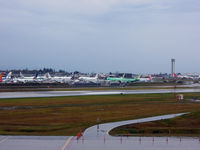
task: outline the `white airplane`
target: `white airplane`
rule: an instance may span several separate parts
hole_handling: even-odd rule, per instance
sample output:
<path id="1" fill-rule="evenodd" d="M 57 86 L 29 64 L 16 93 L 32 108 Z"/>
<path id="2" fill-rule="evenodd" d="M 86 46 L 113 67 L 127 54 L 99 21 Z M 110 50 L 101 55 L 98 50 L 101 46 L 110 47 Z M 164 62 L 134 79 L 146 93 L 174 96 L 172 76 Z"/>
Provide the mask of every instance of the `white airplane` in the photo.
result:
<path id="1" fill-rule="evenodd" d="M 200 75 L 196 74 L 184 74 L 178 75 L 175 73 L 174 72 L 174 76 L 175 78 L 184 79 L 190 79 L 194 80 L 195 79 L 199 79 L 200 77 Z"/>
<path id="2" fill-rule="evenodd" d="M 138 78 L 139 82 L 150 82 L 152 79 L 153 78 L 151 74 L 150 77 L 143 78 L 145 77 L 141 78 L 141 77 Z"/>
<path id="3" fill-rule="evenodd" d="M 47 82 L 51 81 L 51 77 L 52 78 L 50 74 L 48 73 L 47 73 L 43 76 L 37 76 L 36 81 L 37 82 Z"/>
<path id="4" fill-rule="evenodd" d="M 21 82 L 24 83 L 33 82 L 37 82 L 37 80 L 38 74 L 34 75 L 36 76 L 29 77 L 25 77 L 21 74 L 23 73 L 20 73 L 20 78 L 14 78 L 13 81 L 15 83 Z"/>
<path id="5" fill-rule="evenodd" d="M 52 83 L 51 78 L 52 78 L 50 74 L 48 73 L 47 73 L 42 76 L 38 76 L 35 80 L 35 82 L 42 83 Z"/>
<path id="6" fill-rule="evenodd" d="M 98 83 L 99 81 L 98 75 L 99 76 L 97 73 L 95 77 L 86 77 L 82 76 L 77 79 L 80 81 L 82 81 L 88 83 Z"/>
<path id="7" fill-rule="evenodd" d="M 72 81 L 73 81 L 73 76 L 57 76 L 51 77 L 49 74 L 49 77 L 50 81 L 55 82 L 64 83 L 68 83 Z"/>
<path id="8" fill-rule="evenodd" d="M 11 82 L 12 80 L 11 75 L 12 77 L 12 72 L 9 72 L 6 77 L 3 77 L 3 71 L 0 76 L 0 82 L 5 83 Z"/>

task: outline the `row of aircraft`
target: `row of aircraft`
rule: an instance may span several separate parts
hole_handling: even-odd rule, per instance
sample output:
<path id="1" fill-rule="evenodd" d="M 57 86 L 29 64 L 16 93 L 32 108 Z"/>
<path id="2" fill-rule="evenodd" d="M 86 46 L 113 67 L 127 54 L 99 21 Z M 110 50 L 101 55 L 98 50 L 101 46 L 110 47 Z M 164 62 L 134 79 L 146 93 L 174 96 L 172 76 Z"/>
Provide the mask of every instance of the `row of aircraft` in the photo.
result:
<path id="1" fill-rule="evenodd" d="M 124 73 L 123 77 L 103 77 L 98 74 L 94 77 L 83 76 L 75 77 L 75 75 L 69 76 L 55 76 L 53 77 L 48 73 L 42 76 L 40 76 L 37 74 L 34 76 L 29 77 L 25 77 L 22 73 L 20 73 L 20 77 L 12 77 L 12 72 L 9 72 L 7 76 L 5 77 L 3 77 L 3 73 L 1 73 L 0 78 L 0 82 L 5 83 L 31 83 L 36 82 L 41 83 L 39 82 L 46 83 L 80 83 L 78 82 L 87 83 L 99 83 L 105 81 L 109 82 L 122 83 L 142 82 L 150 82 L 152 79 L 152 75 L 146 78 L 142 78 L 141 75 L 138 76 L 134 78 L 126 78 Z"/>
<path id="2" fill-rule="evenodd" d="M 195 80 L 196 79 L 200 79 L 200 75 L 198 74 L 192 73 L 194 74 L 188 74 L 190 73 L 186 74 L 180 74 L 182 75 L 174 73 L 174 77 L 176 78 L 183 79 L 190 79 Z"/>

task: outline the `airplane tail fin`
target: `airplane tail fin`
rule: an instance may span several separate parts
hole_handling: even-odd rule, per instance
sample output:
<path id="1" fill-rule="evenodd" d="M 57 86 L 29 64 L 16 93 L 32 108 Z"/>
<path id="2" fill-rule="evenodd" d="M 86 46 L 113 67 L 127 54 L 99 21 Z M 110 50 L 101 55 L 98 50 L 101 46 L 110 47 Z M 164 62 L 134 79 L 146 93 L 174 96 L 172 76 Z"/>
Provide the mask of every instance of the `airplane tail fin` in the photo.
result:
<path id="1" fill-rule="evenodd" d="M 20 71 L 20 77 L 23 78 L 24 78 L 24 76 Z"/>
<path id="2" fill-rule="evenodd" d="M 152 73 L 149 78 L 149 80 L 152 80 L 152 76 L 153 78 Z"/>
<path id="3" fill-rule="evenodd" d="M 36 73 L 34 79 L 37 79 L 38 75 L 38 73 Z"/>
<path id="4" fill-rule="evenodd" d="M 95 77 L 97 80 L 99 76 L 98 72 Z"/>
<path id="5" fill-rule="evenodd" d="M 178 77 L 176 73 L 174 73 L 174 77 Z"/>
<path id="6" fill-rule="evenodd" d="M 9 72 L 7 76 L 6 75 L 6 79 L 11 79 L 12 73 L 13 72 Z"/>
<path id="7" fill-rule="evenodd" d="M 141 75 L 140 73 L 137 77 L 136 75 L 136 79 L 138 79 L 142 76 Z"/>
<path id="8" fill-rule="evenodd" d="M 48 78 L 52 78 L 51 77 L 50 73 L 47 73 Z"/>
<path id="9" fill-rule="evenodd" d="M 0 76 L 0 82 L 2 82 L 3 72 L 2 72 Z"/>
<path id="10" fill-rule="evenodd" d="M 48 73 L 47 73 L 44 75 L 46 79 L 47 77 L 48 79 L 51 78 L 51 75 Z"/>

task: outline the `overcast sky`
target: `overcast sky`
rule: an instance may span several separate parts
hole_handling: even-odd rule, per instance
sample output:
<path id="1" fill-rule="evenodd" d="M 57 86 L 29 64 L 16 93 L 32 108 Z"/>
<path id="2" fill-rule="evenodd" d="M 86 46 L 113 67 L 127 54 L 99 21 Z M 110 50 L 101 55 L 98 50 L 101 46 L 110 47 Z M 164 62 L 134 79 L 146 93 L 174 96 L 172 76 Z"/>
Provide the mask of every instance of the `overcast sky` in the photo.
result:
<path id="1" fill-rule="evenodd" d="M 68 71 L 97 72 L 116 72 L 149 73 L 170 72 L 170 58 L 176 58 L 176 72 L 200 72 L 200 0 L 0 0 L 0 61 L 0 69 L 22 69 L 24 68 L 37 69 L 45 67 L 51 67 L 57 69 L 63 69 Z"/>

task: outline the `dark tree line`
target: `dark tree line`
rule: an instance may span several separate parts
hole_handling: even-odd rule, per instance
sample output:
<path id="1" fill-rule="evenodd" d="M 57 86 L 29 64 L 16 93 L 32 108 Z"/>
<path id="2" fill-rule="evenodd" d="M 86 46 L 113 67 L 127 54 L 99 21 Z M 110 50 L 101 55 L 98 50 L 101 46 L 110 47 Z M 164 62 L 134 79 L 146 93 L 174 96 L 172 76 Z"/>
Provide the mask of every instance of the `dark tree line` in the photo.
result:
<path id="1" fill-rule="evenodd" d="M 41 69 L 32 69 L 34 70 L 28 69 L 19 69 L 5 70 L 0 70 L 0 72 L 12 72 L 14 74 L 19 74 L 21 72 L 23 74 L 37 74 L 35 73 L 43 74 L 48 73 L 52 74 L 59 73 L 64 73 L 62 74 L 67 73 L 69 72 L 66 71 L 61 69 L 57 71 L 57 70 L 50 68 L 45 68 Z"/>

